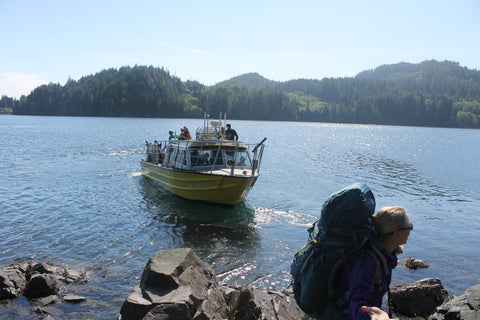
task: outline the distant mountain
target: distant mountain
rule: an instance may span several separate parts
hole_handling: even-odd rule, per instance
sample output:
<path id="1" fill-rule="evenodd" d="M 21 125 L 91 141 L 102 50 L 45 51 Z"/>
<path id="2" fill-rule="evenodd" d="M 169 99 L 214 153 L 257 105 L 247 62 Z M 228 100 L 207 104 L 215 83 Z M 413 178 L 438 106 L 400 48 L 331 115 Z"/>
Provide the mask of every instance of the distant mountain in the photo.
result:
<path id="1" fill-rule="evenodd" d="M 421 79 L 423 73 L 435 72 L 436 73 L 443 72 L 460 79 L 471 79 L 473 77 L 478 79 L 478 71 L 469 69 L 465 67 L 461 67 L 458 62 L 446 61 L 441 62 L 434 60 L 428 60 L 417 64 L 402 62 L 395 64 L 383 65 L 371 70 L 363 71 L 356 75 L 355 79 L 391 79 L 412 78 Z M 477 76 L 474 76 L 475 72 Z"/>
<path id="2" fill-rule="evenodd" d="M 257 73 L 248 73 L 246 74 L 240 75 L 216 84 L 222 86 L 226 85 L 228 86 L 233 85 L 237 85 L 244 86 L 250 89 L 258 89 L 274 85 L 278 82 L 276 82 L 268 79 L 264 77 Z"/>

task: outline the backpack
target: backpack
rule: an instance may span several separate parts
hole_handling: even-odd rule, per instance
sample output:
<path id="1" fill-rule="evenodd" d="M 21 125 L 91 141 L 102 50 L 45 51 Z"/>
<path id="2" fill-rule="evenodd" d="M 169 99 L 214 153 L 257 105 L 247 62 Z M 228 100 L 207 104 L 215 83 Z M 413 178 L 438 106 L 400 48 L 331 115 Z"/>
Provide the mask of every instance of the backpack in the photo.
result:
<path id="1" fill-rule="evenodd" d="M 291 265 L 292 284 L 295 299 L 300 308 L 308 315 L 321 319 L 349 319 L 345 310 L 340 310 L 337 304 L 341 301 L 335 301 L 335 292 L 336 276 L 344 263 L 360 252 L 362 248 L 373 235 L 373 223 L 372 219 L 375 209 L 375 199 L 373 193 L 365 183 L 355 183 L 329 196 L 323 205 L 320 217 L 308 230 L 309 236 L 307 244 L 297 252 Z M 342 298 L 343 303 L 350 298 Z"/>

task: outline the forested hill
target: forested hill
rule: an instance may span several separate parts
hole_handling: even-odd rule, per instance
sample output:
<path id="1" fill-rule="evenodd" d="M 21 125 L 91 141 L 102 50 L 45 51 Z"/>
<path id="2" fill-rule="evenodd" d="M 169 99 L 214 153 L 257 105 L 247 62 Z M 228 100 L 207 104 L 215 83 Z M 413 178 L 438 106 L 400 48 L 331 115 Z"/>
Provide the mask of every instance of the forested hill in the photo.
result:
<path id="1" fill-rule="evenodd" d="M 27 115 L 98 116 L 133 117 L 188 117 L 201 118 L 204 112 L 214 115 L 226 112 L 230 119 L 308 121 L 426 126 L 480 128 L 480 72 L 462 67 L 456 62 L 430 60 L 418 64 L 402 63 L 381 66 L 373 70 L 368 70 L 350 78 L 299 79 L 282 82 L 271 81 L 256 73 L 242 75 L 209 87 L 195 81 L 183 81 L 161 68 L 139 66 L 105 70 L 78 80 L 70 80 L 63 86 L 56 84 L 43 85 L 17 100 L 3 96 L 0 102 L 0 112 Z"/>

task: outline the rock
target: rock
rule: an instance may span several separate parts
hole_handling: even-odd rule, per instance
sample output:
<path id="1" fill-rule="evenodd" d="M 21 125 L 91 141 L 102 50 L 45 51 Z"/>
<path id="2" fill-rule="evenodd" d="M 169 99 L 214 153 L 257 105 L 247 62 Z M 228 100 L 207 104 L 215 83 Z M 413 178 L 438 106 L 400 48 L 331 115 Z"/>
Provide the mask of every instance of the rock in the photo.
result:
<path id="1" fill-rule="evenodd" d="M 123 304 L 120 312 L 122 319 L 142 319 L 148 312 L 154 308 L 152 302 L 144 298 L 141 291 L 140 286 L 136 286 L 126 299 Z"/>
<path id="2" fill-rule="evenodd" d="M 58 296 L 56 295 L 52 295 L 44 297 L 37 299 L 37 300 L 34 304 L 43 307 L 41 306 L 46 306 L 52 304 L 53 304 L 58 301 Z"/>
<path id="3" fill-rule="evenodd" d="M 29 298 L 34 298 L 45 297 L 51 295 L 56 295 L 59 291 L 62 285 L 60 281 L 54 275 L 50 274 L 34 274 L 27 283 L 24 295 Z"/>
<path id="4" fill-rule="evenodd" d="M 136 286 L 124 302 L 120 312 L 120 319 L 125 320 L 134 319 L 155 320 L 159 319 L 192 320 L 202 320 L 225 319 L 237 320 L 258 319 L 270 319 L 287 320 L 310 319 L 299 308 L 293 298 L 287 292 L 273 292 L 247 286 L 231 287 L 219 284 L 214 271 L 197 257 L 191 249 L 176 249 L 157 252 L 150 258 L 143 272 L 140 284 Z"/>
<path id="5" fill-rule="evenodd" d="M 37 313 L 35 314 L 44 315 L 48 315 L 48 312 L 41 307 L 37 306 L 33 308 L 33 312 Z"/>
<path id="6" fill-rule="evenodd" d="M 35 313 L 41 316 L 41 318 L 35 317 L 35 319 L 43 319 L 41 320 L 48 319 L 54 319 L 54 317 L 57 317 L 61 319 L 64 319 L 64 313 L 60 310 L 50 305 L 46 306 L 34 306 L 32 310 Z"/>
<path id="7" fill-rule="evenodd" d="M 415 270 L 419 268 L 429 268 L 429 264 L 426 262 L 418 259 L 410 258 L 408 259 L 407 259 L 405 263 L 405 267 L 411 269 Z"/>
<path id="8" fill-rule="evenodd" d="M 88 276 L 86 272 L 82 270 L 75 270 L 67 268 L 45 263 L 36 263 L 30 266 L 29 270 L 31 274 L 52 274 L 61 281 L 65 283 L 80 283 L 88 281 Z"/>
<path id="9" fill-rule="evenodd" d="M 74 303 L 78 303 L 86 301 L 86 298 L 81 296 L 79 296 L 72 294 L 68 294 L 62 297 L 64 302 Z"/>
<path id="10" fill-rule="evenodd" d="M 474 286 L 467 289 L 464 294 L 457 297 L 455 297 L 439 306 L 434 313 L 427 319 L 432 320 L 438 320 L 442 319 L 451 320 L 457 319 L 472 320 L 480 319 L 480 283 Z"/>
<path id="11" fill-rule="evenodd" d="M 231 319 L 238 320 L 263 319 L 294 320 L 302 319 L 306 320 L 311 318 L 306 315 L 298 306 L 292 295 L 285 291 L 279 292 L 265 290 L 247 286 L 242 286 L 236 290 L 234 295 L 230 291 L 228 300 L 232 311 L 231 315 Z"/>
<path id="12" fill-rule="evenodd" d="M 83 270 L 77 270 L 64 268 L 62 275 L 65 283 L 70 283 L 68 284 L 75 283 L 83 283 L 88 282 L 88 273 Z"/>
<path id="13" fill-rule="evenodd" d="M 44 297 L 57 294 L 63 283 L 76 283 L 88 281 L 88 275 L 84 270 L 80 271 L 45 263 L 19 263 L 21 264 L 11 265 L 0 269 L 0 300 L 16 298 L 24 295 L 30 298 Z"/>
<path id="14" fill-rule="evenodd" d="M 146 316 L 141 319 L 146 320 L 191 320 L 192 318 L 189 310 L 187 304 L 177 304 L 163 303 L 156 306 L 145 315 Z M 207 317 L 202 319 L 208 319 Z"/>
<path id="15" fill-rule="evenodd" d="M 410 317 L 420 316 L 421 317 L 426 317 L 434 312 L 434 309 L 449 299 L 449 295 L 442 285 L 440 280 L 435 278 L 428 278 L 412 283 L 393 286 L 390 290 L 390 300 L 392 309 L 395 313 L 404 315 Z"/>
<path id="16" fill-rule="evenodd" d="M 0 300 L 16 298 L 22 296 L 26 286 L 27 280 L 26 271 L 28 267 L 28 264 L 24 263 L 22 264 L 6 266 L 0 270 Z"/>
<path id="17" fill-rule="evenodd" d="M 227 313 L 225 300 L 223 294 L 219 290 L 219 284 L 211 267 L 203 263 L 194 253 L 191 249 L 175 249 L 158 252 L 151 257 L 144 269 L 139 287 L 134 290 L 125 301 L 120 312 L 122 319 L 141 319 L 148 315 L 147 319 L 153 319 L 153 314 L 159 314 L 162 309 L 173 317 L 182 314 L 187 310 L 191 319 L 197 314 L 213 314 L 208 316 L 224 319 Z M 190 319 L 186 316 L 178 319 Z M 167 314 L 164 319 L 170 319 Z"/>

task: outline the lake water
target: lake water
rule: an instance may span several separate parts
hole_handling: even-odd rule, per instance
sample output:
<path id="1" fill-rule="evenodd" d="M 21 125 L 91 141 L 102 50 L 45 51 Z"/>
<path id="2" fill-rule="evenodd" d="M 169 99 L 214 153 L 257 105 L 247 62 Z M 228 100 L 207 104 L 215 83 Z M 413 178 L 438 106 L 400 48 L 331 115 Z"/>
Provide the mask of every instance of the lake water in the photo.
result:
<path id="1" fill-rule="evenodd" d="M 431 268 L 414 271 L 399 266 L 394 273 L 393 284 L 408 283 L 428 277 L 439 277 L 450 294 L 458 295 L 479 282 L 480 246 L 480 169 L 480 130 L 282 122 L 230 121 L 244 142 L 255 143 L 267 137 L 260 177 L 245 201 L 230 209 L 181 199 L 159 189 L 141 174 L 139 161 L 144 157 L 144 140 L 166 139 L 169 129 L 177 130 L 185 124 L 193 131 L 203 120 L 181 119 L 141 119 L 12 116 L 0 116 L 0 266 L 24 260 L 51 262 L 89 271 L 90 281 L 86 284 L 71 286 L 65 290 L 87 297 L 86 303 L 56 305 L 59 318 L 80 319 L 112 319 L 116 317 L 125 298 L 136 284 L 149 257 L 159 250 L 183 247 L 191 247 L 203 261 L 211 264 L 221 281 L 230 284 L 252 283 L 262 288 L 283 289 L 290 283 L 289 269 L 293 255 L 306 241 L 308 228 L 317 218 L 323 201 L 332 193 L 354 182 L 361 181 L 368 184 L 376 196 L 377 207 L 399 205 L 406 207 L 415 226 L 400 260 L 414 257 L 427 261 Z M 24 297 L 0 304 L 0 318 L 20 318 L 32 309 Z"/>

